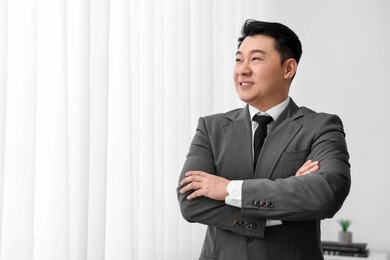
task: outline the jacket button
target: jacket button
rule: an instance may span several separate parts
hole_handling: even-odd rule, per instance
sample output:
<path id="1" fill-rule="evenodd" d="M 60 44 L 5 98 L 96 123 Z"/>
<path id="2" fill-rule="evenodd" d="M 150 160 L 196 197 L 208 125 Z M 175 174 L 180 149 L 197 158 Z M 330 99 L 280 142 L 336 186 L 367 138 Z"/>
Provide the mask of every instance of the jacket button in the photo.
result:
<path id="1" fill-rule="evenodd" d="M 247 243 L 251 243 L 253 241 L 253 237 L 249 237 L 247 236 L 246 235 L 245 240 Z"/>
<path id="2" fill-rule="evenodd" d="M 264 205 L 264 201 L 260 200 L 262 201 L 257 201 L 257 205 L 258 207 L 262 207 Z"/>
<path id="3" fill-rule="evenodd" d="M 248 226 L 252 229 L 256 229 L 257 227 L 258 226 L 254 223 L 250 223 L 250 226 Z"/>

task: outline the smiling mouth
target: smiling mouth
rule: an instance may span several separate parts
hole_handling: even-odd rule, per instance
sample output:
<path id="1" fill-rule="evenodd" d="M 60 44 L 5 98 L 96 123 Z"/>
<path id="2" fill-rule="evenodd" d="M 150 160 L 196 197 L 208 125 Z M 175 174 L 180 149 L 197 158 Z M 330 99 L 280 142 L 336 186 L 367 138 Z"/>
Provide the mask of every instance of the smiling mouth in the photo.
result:
<path id="1" fill-rule="evenodd" d="M 239 82 L 240 86 L 245 87 L 249 87 L 255 84 L 252 82 L 240 82 L 240 84 Z"/>

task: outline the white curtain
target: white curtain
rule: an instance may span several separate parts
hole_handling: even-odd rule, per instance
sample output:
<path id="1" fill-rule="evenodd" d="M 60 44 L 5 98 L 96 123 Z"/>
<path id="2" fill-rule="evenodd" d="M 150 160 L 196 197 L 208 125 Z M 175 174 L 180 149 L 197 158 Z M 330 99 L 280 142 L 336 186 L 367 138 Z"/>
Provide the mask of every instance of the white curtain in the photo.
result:
<path id="1" fill-rule="evenodd" d="M 203 227 L 185 222 L 180 215 L 175 191 L 179 173 L 200 116 L 236 107 L 239 103 L 234 92 L 231 77 L 237 38 L 243 21 L 256 11 L 256 1 L 166 0 L 0 0 L 0 260 L 27 259 L 41 260 L 82 259 L 97 260 L 144 259 L 197 259 L 203 237 Z"/>

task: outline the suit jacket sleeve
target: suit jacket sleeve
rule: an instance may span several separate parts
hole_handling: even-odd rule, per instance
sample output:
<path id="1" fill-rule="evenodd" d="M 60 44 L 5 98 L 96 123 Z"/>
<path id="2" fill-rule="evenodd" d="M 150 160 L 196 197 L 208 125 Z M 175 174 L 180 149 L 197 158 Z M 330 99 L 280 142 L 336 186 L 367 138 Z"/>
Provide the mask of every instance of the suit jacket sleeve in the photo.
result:
<path id="1" fill-rule="evenodd" d="M 191 193 L 182 194 L 178 193 L 182 186 L 177 187 L 177 194 L 181 212 L 183 216 L 187 221 L 200 223 L 228 230 L 243 235 L 255 237 L 263 237 L 265 222 L 265 220 L 248 217 L 242 218 L 241 213 L 241 209 L 227 205 L 222 201 L 216 201 L 205 197 L 201 197 L 188 201 L 186 197 Z M 184 174 L 188 171 L 200 170 L 212 174 L 216 174 L 216 167 L 214 162 L 213 153 L 207 129 L 203 118 L 200 117 L 196 133 L 190 146 L 190 149 L 181 173 L 180 175 L 179 182 L 184 178 Z M 237 220 L 240 220 L 238 224 Z"/>
<path id="2" fill-rule="evenodd" d="M 242 212 L 243 216 L 291 221 L 301 221 L 313 219 L 322 219 L 332 217 L 340 208 L 349 192 L 351 184 L 349 158 L 342 123 L 338 116 L 313 113 L 296 120 L 303 126 L 293 139 L 279 159 L 277 165 L 270 174 L 271 179 L 261 179 L 245 180 L 243 184 L 243 195 Z M 293 176 L 298 166 L 308 159 L 320 161 L 320 168 L 318 172 L 298 177 Z M 300 158 L 300 154 L 308 155 Z M 286 174 L 288 170 L 292 171 Z"/>

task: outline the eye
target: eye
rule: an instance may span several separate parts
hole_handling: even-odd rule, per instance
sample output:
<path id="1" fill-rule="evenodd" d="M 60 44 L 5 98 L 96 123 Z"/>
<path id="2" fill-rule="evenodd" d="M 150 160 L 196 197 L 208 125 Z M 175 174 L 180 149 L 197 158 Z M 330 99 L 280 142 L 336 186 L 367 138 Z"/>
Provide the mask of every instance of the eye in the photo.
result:
<path id="1" fill-rule="evenodd" d="M 238 58 L 237 57 L 235 61 L 237 62 L 235 63 L 241 63 L 242 61 L 242 59 Z"/>
<path id="2" fill-rule="evenodd" d="M 263 60 L 259 57 L 254 57 L 253 56 L 252 61 L 259 60 Z"/>

